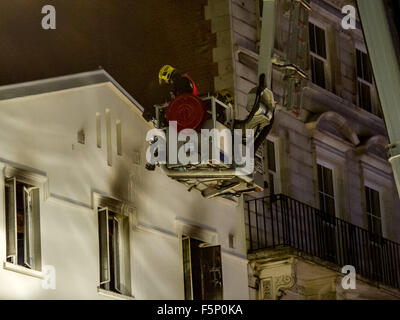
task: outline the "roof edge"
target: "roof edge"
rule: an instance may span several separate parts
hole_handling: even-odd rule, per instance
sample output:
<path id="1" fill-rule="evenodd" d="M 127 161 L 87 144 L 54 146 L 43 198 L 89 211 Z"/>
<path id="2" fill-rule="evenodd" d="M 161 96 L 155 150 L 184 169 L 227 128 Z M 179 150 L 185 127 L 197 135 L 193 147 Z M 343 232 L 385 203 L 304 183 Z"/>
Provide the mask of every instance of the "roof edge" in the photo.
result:
<path id="1" fill-rule="evenodd" d="M 96 84 L 110 82 L 133 104 L 140 110 L 143 111 L 144 109 L 137 100 L 132 97 L 109 73 L 101 68 L 97 70 L 50 78 L 8 85 L 0 86 L 0 101 L 23 97 L 58 91 L 75 88 Z"/>

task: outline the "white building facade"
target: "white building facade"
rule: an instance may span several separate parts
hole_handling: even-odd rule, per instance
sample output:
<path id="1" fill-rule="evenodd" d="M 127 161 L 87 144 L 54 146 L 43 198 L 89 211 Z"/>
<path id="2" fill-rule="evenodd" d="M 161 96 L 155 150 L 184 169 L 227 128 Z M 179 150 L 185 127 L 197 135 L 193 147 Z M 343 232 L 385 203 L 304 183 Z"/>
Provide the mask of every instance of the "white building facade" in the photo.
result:
<path id="1" fill-rule="evenodd" d="M 247 267 L 244 217 L 241 204 L 203 199 L 199 193 L 188 192 L 183 185 L 168 178 L 161 171 L 150 172 L 145 169 L 146 133 L 151 127 L 141 117 L 141 108 L 105 71 L 98 71 L 0 88 L 1 129 L 0 223 L 0 299 L 216 299 L 248 299 Z M 200 272 L 205 280 L 199 280 Z"/>

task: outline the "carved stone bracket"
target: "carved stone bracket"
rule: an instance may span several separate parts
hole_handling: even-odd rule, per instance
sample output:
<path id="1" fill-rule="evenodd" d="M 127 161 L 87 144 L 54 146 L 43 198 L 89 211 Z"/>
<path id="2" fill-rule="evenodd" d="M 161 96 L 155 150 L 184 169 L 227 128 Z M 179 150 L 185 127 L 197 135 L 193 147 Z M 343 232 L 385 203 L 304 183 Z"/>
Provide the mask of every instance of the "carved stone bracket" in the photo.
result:
<path id="1" fill-rule="evenodd" d="M 294 286 L 296 282 L 295 275 L 293 274 L 289 275 L 282 275 L 278 277 L 275 278 L 275 294 L 277 298 L 280 298 L 281 297 L 284 290 L 290 289 Z"/>
<path id="2" fill-rule="evenodd" d="M 292 259 L 282 261 L 258 265 L 257 268 L 259 270 L 260 278 L 259 295 L 259 299 L 264 300 L 277 300 L 281 298 L 286 290 L 290 289 L 296 284 L 295 267 Z"/>

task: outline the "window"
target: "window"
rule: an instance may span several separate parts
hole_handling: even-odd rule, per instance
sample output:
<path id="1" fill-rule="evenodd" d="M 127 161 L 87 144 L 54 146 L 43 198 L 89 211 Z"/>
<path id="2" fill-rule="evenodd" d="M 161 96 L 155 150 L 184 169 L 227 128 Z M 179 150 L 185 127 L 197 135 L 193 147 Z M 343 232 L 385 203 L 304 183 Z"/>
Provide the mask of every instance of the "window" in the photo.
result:
<path id="1" fill-rule="evenodd" d="M 6 225 L 6 256 L 7 262 L 22 266 L 34 270 L 41 271 L 41 254 L 40 231 L 40 205 L 39 188 L 19 181 L 14 177 L 5 179 L 5 193 Z"/>
<path id="2" fill-rule="evenodd" d="M 369 59 L 367 54 L 357 49 L 356 52 L 357 77 L 358 97 L 358 105 L 369 112 L 372 112 L 372 106 L 371 89 L 373 81 L 372 80 L 372 71 Z"/>
<path id="3" fill-rule="evenodd" d="M 368 230 L 373 233 L 380 236 L 382 235 L 382 231 L 381 212 L 380 205 L 379 192 L 375 190 L 365 186 L 366 204 L 366 212 L 368 223 Z"/>
<path id="4" fill-rule="evenodd" d="M 276 169 L 276 159 L 275 148 L 275 144 L 272 140 L 267 140 L 267 156 L 268 166 L 269 186 L 269 190 L 271 195 L 275 194 L 275 188 L 274 188 Z"/>
<path id="5" fill-rule="evenodd" d="M 325 68 L 325 64 L 327 60 L 326 44 L 325 35 L 325 31 L 317 26 L 309 22 L 309 32 L 310 48 L 311 68 L 312 82 L 321 87 L 326 89 Z"/>
<path id="6" fill-rule="evenodd" d="M 333 174 L 332 170 L 321 165 L 318 165 L 318 188 L 320 205 L 320 209 L 322 212 L 331 216 L 335 216 L 335 200 L 334 193 L 333 178 Z"/>
<path id="7" fill-rule="evenodd" d="M 221 255 L 221 246 L 209 246 L 203 242 L 190 237 L 184 236 L 182 240 L 183 262 L 184 280 L 185 300 L 222 300 L 223 294 L 222 274 Z"/>
<path id="8" fill-rule="evenodd" d="M 320 209 L 322 213 L 321 220 L 321 226 L 318 222 L 319 234 L 321 234 L 322 254 L 323 259 L 337 264 L 337 242 L 336 235 L 337 231 L 336 229 L 335 206 L 333 179 L 333 174 L 332 170 L 321 165 L 318 165 L 318 189 L 319 193 Z"/>
<path id="9" fill-rule="evenodd" d="M 121 214 L 116 212 L 111 211 L 108 207 L 98 207 L 98 214 L 99 240 L 100 266 L 100 288 L 106 290 L 126 295 L 130 295 L 130 261 L 129 238 L 129 219 Z"/>

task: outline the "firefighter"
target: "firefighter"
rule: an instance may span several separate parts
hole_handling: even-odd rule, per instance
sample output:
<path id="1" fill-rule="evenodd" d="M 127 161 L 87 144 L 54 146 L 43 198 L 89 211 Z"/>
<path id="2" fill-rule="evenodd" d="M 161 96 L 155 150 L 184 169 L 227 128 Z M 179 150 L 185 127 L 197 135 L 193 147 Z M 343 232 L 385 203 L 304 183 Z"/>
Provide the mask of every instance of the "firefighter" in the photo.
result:
<path id="1" fill-rule="evenodd" d="M 171 99 L 171 91 L 175 97 L 184 93 L 190 93 L 194 95 L 198 95 L 198 91 L 194 82 L 188 74 L 181 75 L 175 68 L 169 65 L 165 65 L 160 68 L 158 75 L 158 84 L 155 78 L 149 85 L 146 92 L 144 104 L 145 109 L 142 114 L 142 115 L 146 121 L 150 121 L 154 118 L 155 114 L 154 104 L 158 104 L 166 102 Z"/>
<path id="2" fill-rule="evenodd" d="M 226 104 L 234 104 L 234 99 L 231 92 L 229 90 L 225 89 L 219 91 L 217 91 L 215 95 L 217 99 Z"/>
<path id="3" fill-rule="evenodd" d="M 168 84 L 172 84 L 172 92 L 174 93 L 175 97 L 181 94 L 186 93 L 190 93 L 194 95 L 198 95 L 198 91 L 194 82 L 188 74 L 181 74 L 173 67 L 169 65 L 164 65 L 159 72 L 159 85 Z"/>

